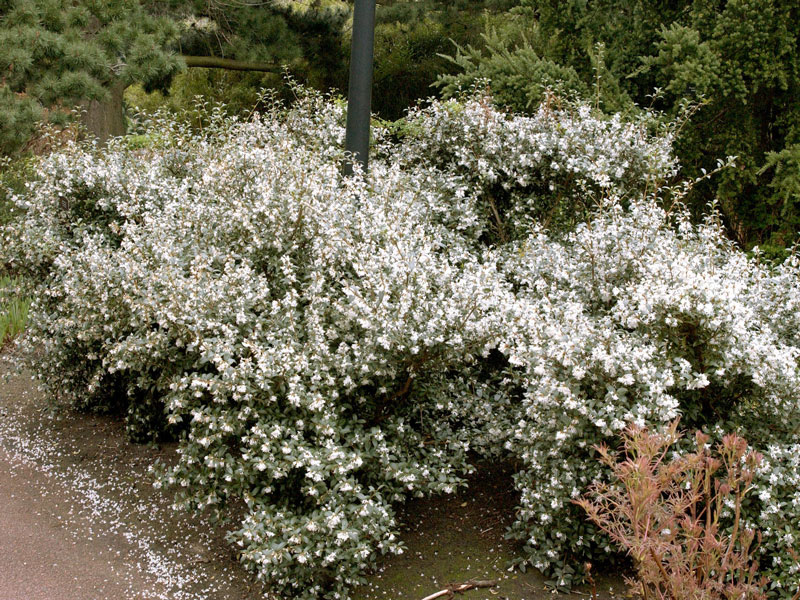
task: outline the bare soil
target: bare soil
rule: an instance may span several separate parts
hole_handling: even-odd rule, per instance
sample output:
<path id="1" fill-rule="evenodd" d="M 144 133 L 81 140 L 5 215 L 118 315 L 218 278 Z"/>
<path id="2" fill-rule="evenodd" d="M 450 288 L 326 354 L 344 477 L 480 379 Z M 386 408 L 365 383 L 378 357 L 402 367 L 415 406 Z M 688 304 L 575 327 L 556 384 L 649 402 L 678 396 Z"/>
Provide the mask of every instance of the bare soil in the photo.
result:
<path id="1" fill-rule="evenodd" d="M 470 478 L 468 487 L 453 495 L 412 501 L 400 510 L 399 517 L 405 523 L 402 538 L 408 548 L 402 555 L 388 558 L 369 579 L 368 583 L 357 590 L 353 597 L 358 600 L 420 599 L 454 584 L 475 580 L 497 580 L 496 587 L 476 589 L 463 593 L 464 600 L 574 600 L 591 598 L 591 590 L 584 586 L 569 593 L 556 593 L 545 577 L 534 568 L 523 572 L 508 567 L 519 551 L 515 543 L 505 539 L 505 532 L 512 521 L 518 497 L 512 485 L 512 470 L 507 467 L 480 465 L 477 473 Z M 625 587 L 622 573 L 606 573 L 597 577 L 596 590 L 598 600 L 610 600 L 623 597 Z"/>
<path id="2" fill-rule="evenodd" d="M 237 561 L 233 549 L 224 541 L 225 530 L 211 525 L 207 519 L 173 511 L 168 493 L 154 488 L 147 468 L 158 458 L 169 462 L 175 454 L 175 445 L 141 445 L 127 442 L 120 421 L 114 418 L 81 413 L 53 405 L 38 392 L 28 373 L 15 373 L 7 354 L 0 360 L 0 407 L 0 600 L 84 600 L 157 599 L 180 600 L 253 600 L 271 596 Z M 469 488 L 455 495 L 411 502 L 400 511 L 406 553 L 386 559 L 365 585 L 353 591 L 352 600 L 419 600 L 451 584 L 474 579 L 497 579 L 499 586 L 464 592 L 464 600 L 540 600 L 554 597 L 540 573 L 511 571 L 506 568 L 517 549 L 503 537 L 516 501 L 508 471 L 501 468 L 485 471 L 471 480 Z M 604 600 L 621 596 L 624 586 L 620 574 L 599 577 L 598 592 Z M 583 589 L 555 597 L 559 600 L 576 600 L 591 596 Z"/>

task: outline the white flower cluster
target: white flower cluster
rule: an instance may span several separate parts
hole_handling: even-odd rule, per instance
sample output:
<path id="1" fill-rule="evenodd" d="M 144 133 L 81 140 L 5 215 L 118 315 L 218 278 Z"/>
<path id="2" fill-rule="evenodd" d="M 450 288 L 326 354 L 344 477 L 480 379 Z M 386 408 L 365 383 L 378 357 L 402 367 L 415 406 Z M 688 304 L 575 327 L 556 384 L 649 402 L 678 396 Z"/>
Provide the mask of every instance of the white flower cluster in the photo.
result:
<path id="1" fill-rule="evenodd" d="M 407 118 L 401 164 L 406 168 L 421 164 L 433 164 L 446 172 L 457 174 L 469 184 L 470 193 L 479 197 L 479 207 L 489 225 L 483 239 L 502 242 L 527 235 L 534 222 L 548 227 L 572 225 L 581 220 L 604 199 L 610 197 L 624 198 L 654 190 L 677 172 L 677 164 L 671 150 L 671 134 L 655 138 L 647 135 L 644 123 L 627 123 L 617 115 L 609 119 L 595 116 L 587 106 L 557 110 L 543 103 L 533 116 L 509 115 L 496 109 L 487 98 L 475 98 L 464 102 L 435 102 L 426 108 L 412 110 Z"/>
<path id="2" fill-rule="evenodd" d="M 582 552 L 603 554 L 607 542 L 586 526 L 583 515 L 570 504 L 596 478 L 605 476 L 592 448 L 600 442 L 614 443 L 614 435 L 628 424 L 662 425 L 681 414 L 684 427 L 737 429 L 758 447 L 775 440 L 796 439 L 800 412 L 800 348 L 796 343 L 796 330 L 761 307 L 763 292 L 795 302 L 800 289 L 796 265 L 786 264 L 775 272 L 732 247 L 714 220 L 694 227 L 683 213 L 669 215 L 654 204 L 633 202 L 626 212 L 615 204 L 556 243 L 541 233 L 507 249 L 503 267 L 517 290 L 518 314 L 500 348 L 514 367 L 514 385 L 523 396 L 513 435 L 505 445 L 527 465 L 515 478 L 522 499 L 512 535 L 526 543 L 526 560 L 538 568 L 555 571 L 559 579 L 570 579 L 570 565 L 560 562 L 582 538 Z M 781 513 L 780 519 L 797 520 L 799 506 Z"/>
<path id="3" fill-rule="evenodd" d="M 509 118 L 483 99 L 437 104 L 410 114 L 398 142 L 382 130 L 369 177 L 341 178 L 342 107 L 309 93 L 290 111 L 275 109 L 249 123 L 214 120 L 200 135 L 167 120 L 153 123 L 146 147 L 129 147 L 123 138 L 101 154 L 80 146 L 44 159 L 26 193 L 16 198 L 26 216 L 4 229 L 0 261 L 38 282 L 28 339 L 42 382 L 54 393 L 83 407 L 126 407 L 133 436 L 179 435 L 178 464 L 161 470 L 160 481 L 178 489 L 178 505 L 242 515 L 233 539 L 246 563 L 287 597 L 343 599 L 381 553 L 401 551 L 392 505 L 411 495 L 452 492 L 471 468 L 467 453 L 516 457 L 524 467 L 515 478 L 522 497 L 512 532 L 527 548 L 523 560 L 569 581 L 567 553 L 591 555 L 608 547 L 570 503 L 601 472 L 591 445 L 610 438 L 629 422 L 659 425 L 683 413 L 687 425 L 729 424 L 761 444 L 784 443 L 797 431 L 800 275 L 795 257 L 773 270 L 731 248 L 713 220 L 695 227 L 683 213 L 665 213 L 651 192 L 676 170 L 667 139 L 649 139 L 640 126 L 596 118 L 585 109 Z M 578 204 L 596 205 L 586 219 L 548 219 L 554 211 L 567 215 Z M 573 225 L 553 233 L 556 222 Z"/>
<path id="4" fill-rule="evenodd" d="M 775 596 L 791 598 L 800 587 L 800 562 L 797 551 L 800 539 L 800 443 L 774 443 L 767 445 L 763 452 L 764 457 L 754 484 L 753 496 L 758 499 L 748 512 L 749 520 L 748 527 L 759 530 L 763 536 L 761 547 L 760 571 L 770 579 L 770 588 Z"/>

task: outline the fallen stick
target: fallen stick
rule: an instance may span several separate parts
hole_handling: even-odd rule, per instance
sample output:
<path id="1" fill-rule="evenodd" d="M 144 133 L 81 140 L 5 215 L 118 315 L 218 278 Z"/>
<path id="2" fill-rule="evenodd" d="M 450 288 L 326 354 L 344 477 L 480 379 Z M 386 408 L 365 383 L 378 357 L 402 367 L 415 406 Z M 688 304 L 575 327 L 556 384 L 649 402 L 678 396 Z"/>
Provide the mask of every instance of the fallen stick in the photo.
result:
<path id="1" fill-rule="evenodd" d="M 452 598 L 454 594 L 477 588 L 488 588 L 498 586 L 498 580 L 470 580 L 460 584 L 449 584 L 446 588 L 424 598 L 421 600 L 434 600 L 438 598 L 445 597 Z"/>

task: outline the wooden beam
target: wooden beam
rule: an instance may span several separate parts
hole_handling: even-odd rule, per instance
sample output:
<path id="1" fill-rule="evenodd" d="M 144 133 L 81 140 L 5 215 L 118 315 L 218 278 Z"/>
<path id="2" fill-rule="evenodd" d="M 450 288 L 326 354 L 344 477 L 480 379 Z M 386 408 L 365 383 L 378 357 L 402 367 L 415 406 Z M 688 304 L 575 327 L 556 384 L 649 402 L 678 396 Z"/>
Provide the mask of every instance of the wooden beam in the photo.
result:
<path id="1" fill-rule="evenodd" d="M 262 63 L 243 61 L 218 57 L 182 55 L 187 67 L 215 68 L 229 70 L 249 71 L 272 72 L 278 72 L 281 67 L 274 63 Z"/>

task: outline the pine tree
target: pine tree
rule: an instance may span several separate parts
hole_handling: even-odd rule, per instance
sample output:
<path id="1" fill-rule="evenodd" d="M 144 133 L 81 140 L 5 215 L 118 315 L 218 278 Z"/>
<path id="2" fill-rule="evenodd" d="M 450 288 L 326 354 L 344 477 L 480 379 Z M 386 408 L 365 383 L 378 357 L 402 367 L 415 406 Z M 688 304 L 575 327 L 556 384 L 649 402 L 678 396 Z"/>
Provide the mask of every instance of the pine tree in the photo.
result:
<path id="1" fill-rule="evenodd" d="M 797 239 L 800 231 L 800 196 L 795 191 L 800 165 L 800 32 L 796 26 L 800 13 L 800 5 L 794 0 L 697 0 L 688 4 L 681 18 L 660 28 L 654 50 L 643 58 L 643 74 L 665 91 L 658 107 L 671 112 L 682 98 L 701 99 L 705 103 L 678 140 L 678 150 L 689 175 L 708 167 L 716 156 L 737 155 L 737 168 L 724 172 L 715 187 L 706 188 L 698 200 L 716 196 L 734 238 L 745 247 L 757 244 L 779 251 Z"/>
<path id="2" fill-rule="evenodd" d="M 26 144 L 39 121 L 64 122 L 75 108 L 84 108 L 84 124 L 101 140 L 124 132 L 125 124 L 122 109 L 122 91 L 136 81 L 149 89 L 166 88 L 176 73 L 188 67 L 279 73 L 286 64 L 311 80 L 310 71 L 324 86 L 326 73 L 341 72 L 341 36 L 348 9 L 342 2 L 329 6 L 287 1 L 258 4 L 192 0 L 0 0 L 0 142 L 2 153 L 9 154 Z"/>
<path id="3" fill-rule="evenodd" d="M 104 134 L 121 133 L 119 120 L 103 118 L 101 105 L 121 95 L 120 88 L 134 81 L 146 81 L 176 72 L 181 66 L 180 59 L 171 49 L 177 39 L 177 28 L 172 20 L 148 14 L 138 2 L 129 0 L 110 2 L 72 2 L 68 0 L 6 0 L 0 4 L 0 137 L 3 153 L 13 152 L 29 139 L 38 121 L 64 122 L 73 110 L 82 105 L 86 106 L 89 124 L 105 129 Z"/>

